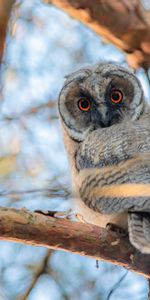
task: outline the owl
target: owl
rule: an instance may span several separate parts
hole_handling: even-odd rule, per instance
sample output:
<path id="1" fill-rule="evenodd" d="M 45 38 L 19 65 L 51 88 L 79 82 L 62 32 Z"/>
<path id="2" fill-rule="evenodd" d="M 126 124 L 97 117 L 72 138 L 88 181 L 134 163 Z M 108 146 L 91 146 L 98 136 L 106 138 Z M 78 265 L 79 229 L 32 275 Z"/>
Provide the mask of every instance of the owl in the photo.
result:
<path id="1" fill-rule="evenodd" d="M 150 107 L 144 99 L 143 91 L 140 83 L 137 77 L 128 69 L 114 63 L 98 63 L 98 64 L 84 68 L 74 72 L 66 77 L 66 80 L 60 92 L 58 104 L 60 118 L 62 125 L 65 145 L 70 165 L 74 198 L 74 208 L 82 217 L 84 221 L 93 224 L 104 227 L 109 223 L 119 227 L 128 231 L 130 241 L 134 247 L 143 253 L 150 254 Z"/>

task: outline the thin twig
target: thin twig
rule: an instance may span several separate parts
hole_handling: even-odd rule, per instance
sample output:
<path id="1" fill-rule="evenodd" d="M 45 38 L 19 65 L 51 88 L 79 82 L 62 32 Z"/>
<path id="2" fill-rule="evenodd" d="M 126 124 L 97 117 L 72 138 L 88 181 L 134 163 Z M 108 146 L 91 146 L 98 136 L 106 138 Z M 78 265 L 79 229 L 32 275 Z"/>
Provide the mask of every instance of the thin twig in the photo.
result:
<path id="1" fill-rule="evenodd" d="M 9 191 L 9 192 L 4 191 L 0 192 L 0 197 L 9 197 L 13 198 L 17 196 L 31 194 L 35 194 L 40 193 L 44 194 L 49 197 L 51 198 L 54 197 L 59 197 L 67 199 L 71 196 L 71 192 L 70 191 L 66 189 L 61 186 L 61 190 L 59 186 L 58 187 L 52 188 L 39 188 L 28 190 L 16 191 L 18 190 L 13 191 Z"/>
<path id="2" fill-rule="evenodd" d="M 35 272 L 32 280 L 30 285 L 23 296 L 16 300 L 27 300 L 28 297 L 35 286 L 40 276 L 44 274 L 45 272 L 46 274 L 46 271 L 48 264 L 49 259 L 51 255 L 52 251 L 49 249 L 41 262 L 40 263 L 38 267 L 37 268 L 36 272 Z"/>

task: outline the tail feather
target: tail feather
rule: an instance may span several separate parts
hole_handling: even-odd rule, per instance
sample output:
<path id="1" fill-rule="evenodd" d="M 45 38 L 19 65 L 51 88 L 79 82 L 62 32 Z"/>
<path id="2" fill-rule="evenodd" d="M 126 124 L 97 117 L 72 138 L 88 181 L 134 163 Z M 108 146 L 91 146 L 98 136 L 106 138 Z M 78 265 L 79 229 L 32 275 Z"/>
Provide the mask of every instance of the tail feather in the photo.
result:
<path id="1" fill-rule="evenodd" d="M 138 250 L 144 254 L 150 254 L 150 213 L 143 212 L 129 212 L 128 215 L 128 223 L 129 237 L 131 244 L 137 248 Z"/>

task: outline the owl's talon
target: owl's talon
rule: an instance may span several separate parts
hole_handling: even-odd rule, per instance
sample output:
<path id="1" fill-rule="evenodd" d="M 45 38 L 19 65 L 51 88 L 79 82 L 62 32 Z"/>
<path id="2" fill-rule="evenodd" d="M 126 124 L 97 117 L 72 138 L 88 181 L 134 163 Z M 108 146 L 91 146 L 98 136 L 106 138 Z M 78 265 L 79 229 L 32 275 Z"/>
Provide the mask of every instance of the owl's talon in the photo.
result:
<path id="1" fill-rule="evenodd" d="M 46 216 L 57 218 L 71 219 L 73 217 L 73 213 L 71 209 L 67 210 L 69 211 L 56 211 L 44 210 L 46 211 L 42 210 L 35 210 L 35 212 Z"/>
<path id="2" fill-rule="evenodd" d="M 56 212 L 55 217 L 58 218 L 72 219 L 74 216 L 74 214 L 72 210 L 70 209 L 66 211 L 64 211 Z"/>
<path id="3" fill-rule="evenodd" d="M 106 228 L 108 231 L 112 231 L 117 233 L 118 234 L 122 236 L 127 236 L 127 231 L 124 229 L 115 224 L 111 223 L 107 223 Z"/>
<path id="4" fill-rule="evenodd" d="M 42 210 L 36 210 L 33 212 L 47 216 L 49 216 L 54 217 L 55 213 L 56 213 L 56 211 Z"/>

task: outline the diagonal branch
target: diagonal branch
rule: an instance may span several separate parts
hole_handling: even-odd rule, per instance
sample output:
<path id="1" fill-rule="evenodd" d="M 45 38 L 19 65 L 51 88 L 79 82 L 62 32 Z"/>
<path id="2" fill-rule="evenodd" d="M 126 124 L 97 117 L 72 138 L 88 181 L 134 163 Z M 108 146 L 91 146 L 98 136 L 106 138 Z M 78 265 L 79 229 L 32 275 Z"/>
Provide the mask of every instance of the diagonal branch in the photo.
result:
<path id="1" fill-rule="evenodd" d="M 100 35 L 107 41 L 112 43 L 119 48 L 127 53 L 127 58 L 129 65 L 137 69 L 137 68 L 141 66 L 146 67 L 150 66 L 150 11 L 146 11 L 139 0 L 129 1 L 131 0 L 95 0 L 91 1 L 81 0 L 45 0 L 46 3 L 50 3 L 63 10 L 69 14 L 74 18 L 80 21 L 91 28 L 93 30 L 99 35 Z"/>
<path id="2" fill-rule="evenodd" d="M 131 270 L 142 274 L 146 277 L 150 278 L 150 262 L 149 255 L 144 255 L 140 253 L 130 245 L 128 238 L 122 237 L 117 233 L 108 231 L 105 229 L 89 224 L 85 224 L 77 222 L 73 222 L 65 219 L 57 219 L 53 217 L 48 217 L 34 212 L 30 212 L 24 209 L 21 210 L 1 207 L 0 212 L 0 239 L 9 241 L 16 242 L 38 246 L 41 246 L 57 250 L 63 250 L 82 255 L 91 257 L 95 259 L 104 260 L 130 269 Z"/>

